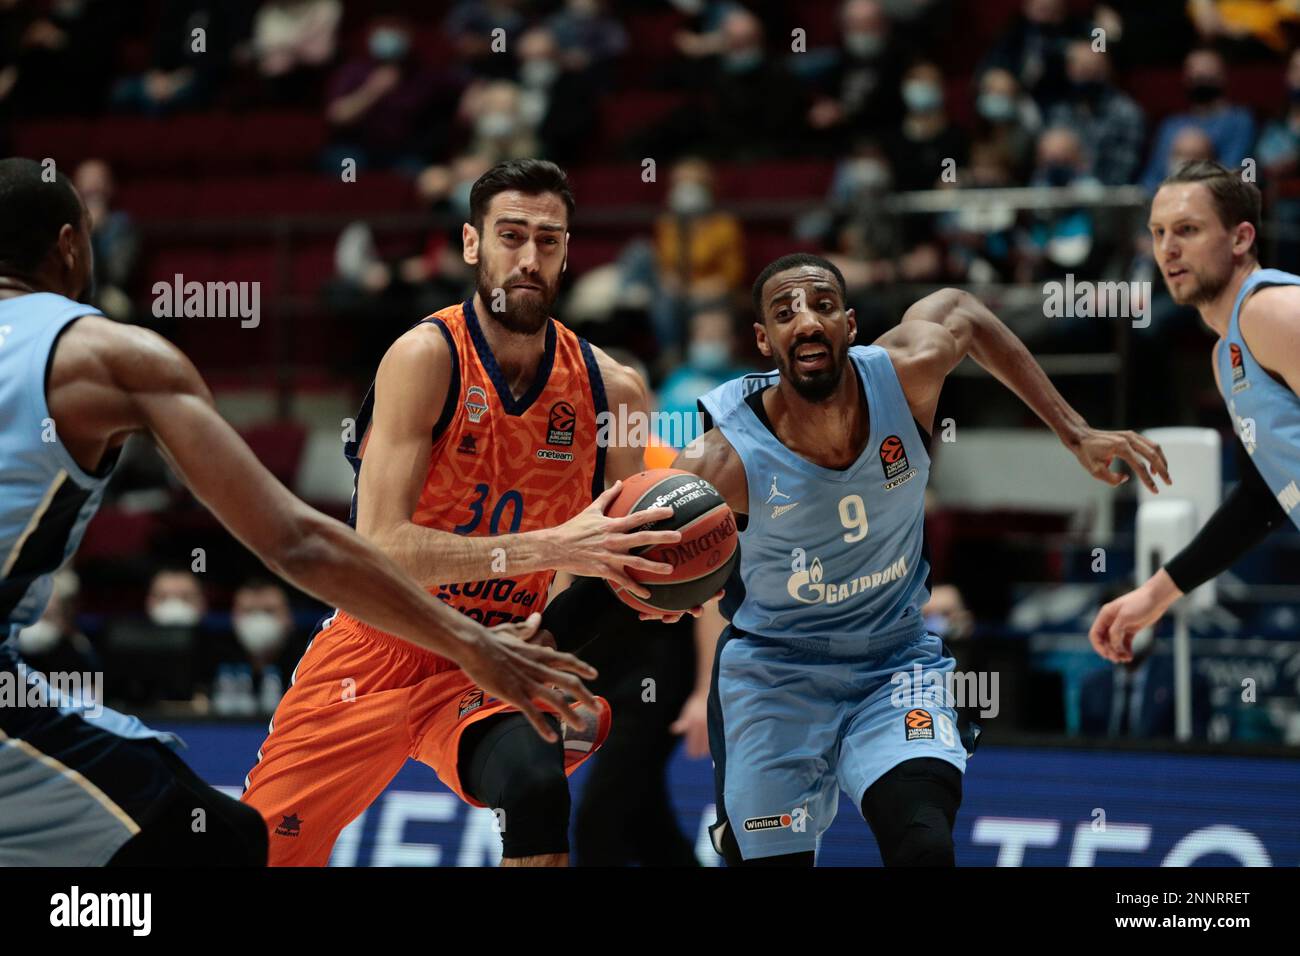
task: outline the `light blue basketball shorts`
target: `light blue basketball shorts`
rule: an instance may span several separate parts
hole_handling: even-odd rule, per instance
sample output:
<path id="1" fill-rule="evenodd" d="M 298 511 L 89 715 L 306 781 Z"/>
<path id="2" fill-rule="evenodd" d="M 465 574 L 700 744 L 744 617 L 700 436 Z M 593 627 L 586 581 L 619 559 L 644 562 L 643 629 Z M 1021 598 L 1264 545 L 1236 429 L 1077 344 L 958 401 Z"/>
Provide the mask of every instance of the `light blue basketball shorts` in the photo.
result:
<path id="1" fill-rule="evenodd" d="M 731 825 L 743 858 L 750 859 L 816 850 L 821 836 L 834 821 L 840 788 L 860 810 L 866 789 L 892 768 L 912 758 L 939 758 L 964 771 L 969 751 L 944 679 L 956 666 L 940 639 L 911 625 L 893 634 L 846 638 L 765 638 L 727 627 L 718 643 L 709 702 L 709 736 L 715 770 L 718 822 L 713 829 L 714 846 L 721 852 L 723 827 Z"/>

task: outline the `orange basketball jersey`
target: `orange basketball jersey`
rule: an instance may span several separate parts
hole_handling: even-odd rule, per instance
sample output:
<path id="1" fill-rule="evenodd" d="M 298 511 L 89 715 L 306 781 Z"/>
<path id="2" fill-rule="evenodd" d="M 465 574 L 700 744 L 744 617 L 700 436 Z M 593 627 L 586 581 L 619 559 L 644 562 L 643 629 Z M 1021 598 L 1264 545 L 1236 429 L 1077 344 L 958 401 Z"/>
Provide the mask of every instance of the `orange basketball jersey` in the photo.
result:
<path id="1" fill-rule="evenodd" d="M 422 321 L 434 324 L 448 342 L 453 357 L 451 382 L 443 412 L 435 426 L 427 476 L 412 519 L 418 525 L 462 535 L 487 536 L 532 531 L 562 524 L 586 507 L 604 488 L 604 449 L 596 444 L 598 415 L 607 410 L 604 387 L 591 345 L 553 319 L 548 320 L 544 353 L 533 384 L 523 396 L 514 398 L 485 338 L 472 300 L 442 310 Z M 543 609 L 555 571 L 511 574 L 502 554 L 483 580 L 446 583 L 430 590 L 453 607 L 488 626 L 519 620 Z M 373 407 L 373 385 L 357 420 L 358 441 L 349 443 L 344 450 L 360 481 Z M 350 521 L 355 527 L 357 498 L 354 491 Z"/>

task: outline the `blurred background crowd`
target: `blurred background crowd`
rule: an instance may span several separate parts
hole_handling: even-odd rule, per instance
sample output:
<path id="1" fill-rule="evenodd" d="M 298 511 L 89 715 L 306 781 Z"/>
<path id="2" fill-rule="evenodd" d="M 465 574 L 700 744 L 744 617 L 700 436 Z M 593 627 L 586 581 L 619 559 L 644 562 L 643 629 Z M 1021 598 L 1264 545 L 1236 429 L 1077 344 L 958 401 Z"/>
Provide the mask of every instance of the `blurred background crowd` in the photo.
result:
<path id="1" fill-rule="evenodd" d="M 307 500 L 343 516 L 352 480 L 339 447 L 386 344 L 417 319 L 469 295 L 473 277 L 459 255 L 470 185 L 497 160 L 544 155 L 568 169 L 578 205 L 559 319 L 646 373 L 662 410 L 690 412 L 699 393 L 756 365 L 747 288 L 764 264 L 787 251 L 821 251 L 843 268 L 864 343 L 898 320 L 909 302 L 943 284 L 972 288 L 1027 341 L 1071 401 L 1097 426 L 1202 425 L 1230 432 L 1207 365 L 1209 334 L 1165 296 L 1145 235 L 1145 200 L 1177 161 L 1207 157 L 1248 171 L 1265 191 L 1264 264 L 1300 271 L 1300 2 L 1277 0 L 754 0 L 474 0 L 420 3 L 293 0 L 0 0 L 0 153 L 55 159 L 82 191 L 94 221 L 97 305 L 115 319 L 149 325 L 181 344 L 213 386 L 221 409 L 273 471 Z M 1159 736 L 1172 732 L 1172 677 L 1163 654 L 1136 669 L 1103 669 L 1079 642 L 1094 609 L 1133 573 L 1132 500 L 1056 474 L 1051 442 L 1017 401 L 984 375 L 960 368 L 939 406 L 959 437 L 938 442 L 928 532 L 937 582 L 931 624 L 951 641 L 961 667 L 997 669 L 1020 689 L 999 720 L 1009 729 L 1104 736 Z M 104 665 L 110 694 L 135 705 L 161 701 L 207 713 L 248 715 L 273 709 L 320 607 L 278 585 L 175 484 L 151 448 L 132 445 L 46 620 L 23 635 L 29 657 Z M 1285 531 L 1227 576 L 1219 612 L 1196 624 L 1198 737 L 1300 742 L 1300 606 L 1297 535 Z M 261 282 L 262 319 L 254 329 L 228 317 L 158 318 L 152 285 L 184 280 Z M 1065 279 L 1140 283 L 1125 316 L 1058 318 L 1044 308 L 1044 285 Z M 1276 708 L 1236 707 L 1237 675 L 1266 668 Z"/>

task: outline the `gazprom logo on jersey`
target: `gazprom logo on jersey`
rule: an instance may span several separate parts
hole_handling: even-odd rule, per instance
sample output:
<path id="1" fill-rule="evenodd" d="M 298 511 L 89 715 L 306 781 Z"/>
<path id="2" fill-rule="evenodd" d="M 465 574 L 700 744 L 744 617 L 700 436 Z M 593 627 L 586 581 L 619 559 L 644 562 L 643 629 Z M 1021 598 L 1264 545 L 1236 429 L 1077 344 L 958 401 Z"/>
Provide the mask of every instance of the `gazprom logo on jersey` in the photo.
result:
<path id="1" fill-rule="evenodd" d="M 905 556 L 899 558 L 882 570 L 860 576 L 844 583 L 823 582 L 824 573 L 820 559 L 814 556 L 810 565 L 805 566 L 805 555 L 802 549 L 795 549 L 792 571 L 787 583 L 787 591 L 794 600 L 807 604 L 835 604 L 861 593 L 904 578 L 908 571 Z"/>

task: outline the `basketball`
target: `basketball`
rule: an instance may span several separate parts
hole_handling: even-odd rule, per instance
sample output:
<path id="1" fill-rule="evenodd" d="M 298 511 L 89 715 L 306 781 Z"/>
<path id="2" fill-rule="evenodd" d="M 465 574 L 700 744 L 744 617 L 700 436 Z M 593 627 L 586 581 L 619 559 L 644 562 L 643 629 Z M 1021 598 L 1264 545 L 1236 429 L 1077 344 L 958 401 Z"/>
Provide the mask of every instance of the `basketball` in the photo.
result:
<path id="1" fill-rule="evenodd" d="M 629 570 L 630 576 L 652 593 L 643 601 L 610 581 L 610 586 L 624 603 L 639 611 L 650 613 L 682 611 L 701 605 L 717 593 L 730 575 L 738 558 L 738 540 L 735 516 L 717 489 L 707 481 L 683 470 L 663 468 L 641 472 L 624 480 L 622 489 L 607 513 L 611 516 L 621 516 L 654 507 L 670 506 L 674 513 L 671 518 L 643 526 L 649 530 L 679 530 L 683 539 L 676 544 L 651 547 L 636 552 L 644 557 L 672 565 L 673 573 L 664 575 Z"/>

